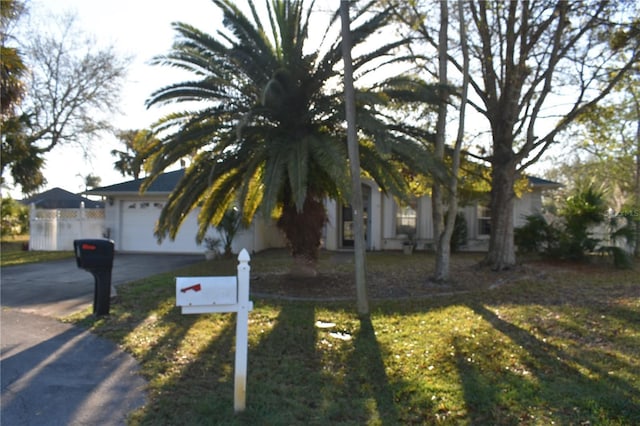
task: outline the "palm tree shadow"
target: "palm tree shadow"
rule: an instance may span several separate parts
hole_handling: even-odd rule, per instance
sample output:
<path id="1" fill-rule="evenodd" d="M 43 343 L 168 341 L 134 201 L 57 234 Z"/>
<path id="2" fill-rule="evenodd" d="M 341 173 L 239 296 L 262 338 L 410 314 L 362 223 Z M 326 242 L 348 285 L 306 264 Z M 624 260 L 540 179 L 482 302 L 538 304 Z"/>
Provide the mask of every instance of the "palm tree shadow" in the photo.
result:
<path id="1" fill-rule="evenodd" d="M 322 398 L 316 386 L 322 379 L 322 375 L 319 356 L 316 351 L 315 307 L 309 303 L 289 304 L 284 303 L 281 307 L 272 329 L 260 339 L 257 345 L 251 345 L 248 362 L 247 411 L 243 418 L 259 424 L 301 424 L 310 420 L 306 417 L 309 410 L 321 410 Z"/>
<path id="2" fill-rule="evenodd" d="M 612 377 L 598 365 L 590 361 L 587 349 L 580 355 L 573 355 L 556 346 L 540 340 L 524 329 L 503 319 L 484 305 L 470 302 L 468 306 L 492 326 L 528 352 L 528 356 L 523 361 L 527 369 L 533 376 L 541 379 L 535 395 L 554 411 L 569 410 L 580 404 L 600 406 L 600 410 L 608 418 L 614 418 L 621 413 L 635 413 L 640 422 L 640 407 L 633 405 L 633 396 L 636 390 L 631 384 L 617 377 Z M 458 358 L 458 365 L 471 418 L 476 422 L 496 421 L 495 415 L 499 412 L 499 396 L 491 384 L 498 380 L 508 382 L 508 386 L 520 393 L 519 398 L 524 400 L 530 397 L 531 387 L 525 384 L 525 378 L 514 373 L 503 374 L 499 377 L 490 377 L 464 362 L 464 358 L 458 344 L 456 351 Z M 591 375 L 584 374 L 581 369 L 592 371 Z M 479 399 L 478 392 L 484 392 L 484 396 Z M 575 386 L 581 383 L 585 386 Z"/>
<path id="3" fill-rule="evenodd" d="M 356 398 L 364 400 L 370 399 L 375 401 L 375 409 L 382 425 L 394 425 L 399 423 L 399 414 L 394 401 L 394 392 L 386 372 L 382 349 L 376 337 L 374 326 L 369 316 L 361 316 L 360 321 L 360 327 L 354 339 L 354 349 L 348 362 L 348 387 Z"/>

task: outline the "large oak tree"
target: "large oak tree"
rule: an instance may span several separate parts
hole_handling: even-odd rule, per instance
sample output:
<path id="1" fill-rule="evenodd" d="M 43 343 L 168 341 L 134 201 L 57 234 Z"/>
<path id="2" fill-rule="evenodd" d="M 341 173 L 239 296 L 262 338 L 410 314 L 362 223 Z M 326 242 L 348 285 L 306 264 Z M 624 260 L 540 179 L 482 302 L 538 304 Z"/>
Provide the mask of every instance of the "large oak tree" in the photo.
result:
<path id="1" fill-rule="evenodd" d="M 522 1 L 506 2 L 469 1 L 464 3 L 470 54 L 470 105 L 485 121 L 490 137 L 484 152 L 477 150 L 476 157 L 491 166 L 491 199 L 492 228 L 486 263 L 496 270 L 508 268 L 516 264 L 513 236 L 515 183 L 527 168 L 538 161 L 556 141 L 557 135 L 583 111 L 600 102 L 640 58 L 637 6 L 632 2 L 544 0 Z M 438 28 L 424 10 L 431 2 L 418 2 L 403 3 L 399 13 L 418 34 L 418 42 L 437 51 L 440 44 L 433 28 Z M 463 69 L 461 53 L 455 44 L 460 38 L 456 35 L 449 39 L 448 59 L 453 71 Z M 622 61 L 618 51 L 625 48 L 628 54 Z"/>

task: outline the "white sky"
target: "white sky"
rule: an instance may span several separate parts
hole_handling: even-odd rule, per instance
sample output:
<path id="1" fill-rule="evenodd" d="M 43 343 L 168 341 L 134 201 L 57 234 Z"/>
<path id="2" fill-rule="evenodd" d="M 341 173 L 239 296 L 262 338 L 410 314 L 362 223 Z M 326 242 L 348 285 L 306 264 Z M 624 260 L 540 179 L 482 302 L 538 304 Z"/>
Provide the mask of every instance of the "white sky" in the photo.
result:
<path id="1" fill-rule="evenodd" d="M 148 61 L 156 55 L 166 53 L 170 48 L 174 37 L 171 22 L 184 21 L 208 32 L 213 32 L 222 27 L 221 15 L 211 0 L 112 0 L 105 2 L 90 0 L 30 0 L 30 14 L 48 16 L 72 12 L 76 14 L 79 29 L 94 36 L 99 44 L 113 44 L 123 56 L 134 57 L 121 97 L 120 114 L 114 115 L 111 121 L 116 128 L 124 130 L 148 128 L 163 113 L 157 108 L 145 109 L 144 102 L 152 92 L 166 85 L 180 80 L 176 73 L 166 68 L 148 65 Z M 48 154 L 44 171 L 47 184 L 42 190 L 60 187 L 72 192 L 84 191 L 84 175 L 93 174 L 100 177 L 102 186 L 122 182 L 131 178 L 122 176 L 112 167 L 116 158 L 109 153 L 114 149 L 124 149 L 114 136 L 106 135 L 99 140 L 93 140 L 88 150 L 90 154 L 87 159 L 78 146 L 60 146 Z M 328 13 L 338 8 L 339 0 L 316 0 L 316 8 Z M 18 191 L 10 191 L 13 198 L 23 198 Z"/>
<path id="2" fill-rule="evenodd" d="M 116 128 L 124 130 L 149 128 L 152 123 L 163 115 L 158 108 L 145 109 L 144 102 L 152 92 L 166 85 L 181 80 L 177 73 L 167 68 L 148 65 L 148 61 L 156 55 L 168 52 L 174 39 L 171 23 L 178 21 L 185 22 L 211 33 L 222 27 L 222 16 L 217 7 L 209 0 L 111 0 L 107 2 L 91 0 L 28 0 L 31 16 L 42 16 L 61 15 L 70 11 L 76 15 L 76 23 L 80 30 L 95 37 L 98 44 L 113 44 L 123 56 L 133 56 L 133 60 L 121 95 L 120 114 L 113 116 L 111 121 Z M 110 154 L 111 150 L 124 148 L 114 136 L 106 135 L 99 140 L 92 141 L 89 151 L 90 155 L 87 159 L 79 147 L 67 146 L 57 147 L 46 156 L 45 177 L 48 183 L 42 190 L 60 187 L 72 192 L 84 191 L 84 176 L 91 174 L 101 177 L 101 186 L 122 182 L 132 178 L 121 176 L 113 167 L 116 158 Z M 339 7 L 339 0 L 316 0 L 316 8 L 327 13 Z M 10 193 L 15 198 L 22 198 L 22 194 L 15 190 Z"/>
<path id="3" fill-rule="evenodd" d="M 113 44 L 121 55 L 134 57 L 121 96 L 120 113 L 112 116 L 112 122 L 117 129 L 146 129 L 161 115 L 158 109 L 145 109 L 144 102 L 153 91 L 177 80 L 171 70 L 156 66 L 151 66 L 147 63 L 153 56 L 168 52 L 175 36 L 170 23 L 177 21 L 184 21 L 211 32 L 221 26 L 221 15 L 210 0 L 111 0 L 107 2 L 80 0 L 31 0 L 30 5 L 30 15 L 60 15 L 66 12 L 76 13 L 79 30 L 95 36 L 98 44 Z M 57 186 L 75 193 L 83 190 L 84 177 L 90 173 L 100 177 L 102 186 L 124 181 L 131 178 L 122 176 L 112 167 L 116 158 L 110 154 L 112 149 L 124 149 L 114 136 L 105 135 L 102 139 L 91 141 L 89 158 L 85 158 L 80 147 L 67 146 L 57 147 L 46 156 L 45 178 L 49 181 L 43 191 Z M 14 191 L 13 196 L 17 198 L 23 197 Z"/>

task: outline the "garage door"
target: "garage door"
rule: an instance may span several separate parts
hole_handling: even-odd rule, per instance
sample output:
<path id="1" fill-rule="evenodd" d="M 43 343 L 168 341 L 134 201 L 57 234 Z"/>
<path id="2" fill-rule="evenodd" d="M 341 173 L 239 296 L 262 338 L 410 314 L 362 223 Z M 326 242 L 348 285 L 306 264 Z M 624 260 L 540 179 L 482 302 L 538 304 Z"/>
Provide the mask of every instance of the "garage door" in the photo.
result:
<path id="1" fill-rule="evenodd" d="M 155 224 L 164 205 L 164 201 L 134 200 L 122 201 L 120 206 L 121 230 L 119 238 L 120 242 L 116 241 L 116 245 L 121 251 L 142 252 L 185 253 L 200 253 L 204 250 L 196 244 L 195 239 L 197 228 L 197 212 L 192 212 L 183 223 L 175 241 L 166 239 L 159 245 L 154 234 Z"/>

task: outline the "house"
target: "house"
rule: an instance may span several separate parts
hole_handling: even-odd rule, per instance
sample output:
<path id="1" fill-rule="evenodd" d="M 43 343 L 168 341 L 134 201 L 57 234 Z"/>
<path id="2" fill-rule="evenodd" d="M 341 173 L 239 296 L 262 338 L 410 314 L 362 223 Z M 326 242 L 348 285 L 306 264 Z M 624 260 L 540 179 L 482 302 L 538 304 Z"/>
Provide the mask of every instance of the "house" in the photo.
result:
<path id="1" fill-rule="evenodd" d="M 30 231 L 29 250 L 63 251 L 73 249 L 73 240 L 81 238 L 93 238 L 102 237 L 103 233 L 104 213 L 104 204 L 70 192 L 60 188 L 54 188 L 19 202 L 30 207 Z"/>
<path id="2" fill-rule="evenodd" d="M 90 190 L 87 194 L 105 197 L 105 236 L 114 240 L 116 250 L 124 252 L 201 253 L 205 252 L 205 246 L 197 243 L 195 238 L 198 225 L 197 210 L 190 212 L 183 222 L 175 239 L 171 240 L 167 238 L 160 242 L 154 234 L 155 224 L 171 192 L 184 173 L 183 169 L 161 174 L 142 195 L 140 189 L 144 179 L 138 179 Z M 262 219 L 257 217 L 250 227 L 239 232 L 234 239 L 232 249 L 238 253 L 243 247 L 252 252 L 274 247 L 285 247 L 285 241 L 274 224 L 268 224 Z M 220 236 L 214 228 L 208 234 L 214 237 Z"/>
<path id="3" fill-rule="evenodd" d="M 33 205 L 38 209 L 76 209 L 84 205 L 84 208 L 91 209 L 99 209 L 104 207 L 104 204 L 100 201 L 95 201 L 77 194 L 72 193 L 61 188 L 57 187 L 20 201 L 24 205 L 29 206 Z"/>
<path id="4" fill-rule="evenodd" d="M 166 239 L 159 243 L 154 235 L 155 223 L 172 190 L 183 175 L 185 170 L 177 170 L 161 174 L 142 195 L 140 189 L 143 178 L 90 190 L 88 194 L 105 197 L 105 235 L 114 240 L 116 250 L 131 252 L 201 253 L 205 248 L 195 242 L 198 211 L 192 211 L 185 219 L 174 241 Z M 419 197 L 412 206 L 401 206 L 390 196 L 382 193 L 374 181 L 363 180 L 363 203 L 366 222 L 366 246 L 368 250 L 399 250 L 407 237 L 407 230 L 413 230 L 418 249 L 430 249 L 433 239 L 431 205 L 430 196 Z M 334 200 L 325 200 L 329 220 L 323 231 L 323 248 L 330 250 L 348 249 L 354 247 L 351 208 Z M 285 240 L 273 222 L 256 217 L 250 228 L 239 233 L 234 240 L 233 249 L 236 253 L 242 247 L 252 251 L 285 246 Z M 477 203 L 462 208 L 467 224 L 468 243 L 466 250 L 486 250 L 490 229 L 490 215 L 487 207 Z M 514 222 L 516 226 L 523 224 L 525 216 L 542 209 L 542 191 L 560 187 L 557 183 L 534 177 L 529 178 L 530 190 L 515 201 Z M 212 229 L 211 235 L 216 237 L 216 231 Z"/>

